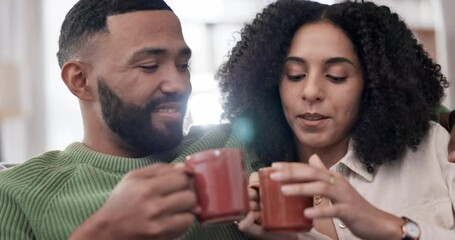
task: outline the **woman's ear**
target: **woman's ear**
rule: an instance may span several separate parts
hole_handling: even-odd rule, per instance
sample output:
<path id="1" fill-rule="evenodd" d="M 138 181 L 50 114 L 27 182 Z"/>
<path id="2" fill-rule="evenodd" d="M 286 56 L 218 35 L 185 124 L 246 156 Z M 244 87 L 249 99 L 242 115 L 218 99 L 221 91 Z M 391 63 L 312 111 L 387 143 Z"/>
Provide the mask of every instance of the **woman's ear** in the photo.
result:
<path id="1" fill-rule="evenodd" d="M 89 101 L 93 100 L 94 96 L 92 90 L 89 86 L 88 79 L 87 81 L 86 66 L 82 62 L 76 61 L 67 61 L 63 66 L 61 70 L 61 76 L 68 89 L 77 97 L 82 100 Z"/>

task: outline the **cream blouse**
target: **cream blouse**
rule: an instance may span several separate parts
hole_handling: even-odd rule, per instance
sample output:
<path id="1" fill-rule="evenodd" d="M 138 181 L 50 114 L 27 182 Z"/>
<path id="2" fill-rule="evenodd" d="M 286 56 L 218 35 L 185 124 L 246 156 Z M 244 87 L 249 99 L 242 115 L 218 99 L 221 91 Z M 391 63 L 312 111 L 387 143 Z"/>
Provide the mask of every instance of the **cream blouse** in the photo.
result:
<path id="1" fill-rule="evenodd" d="M 455 239 L 454 211 L 455 195 L 455 163 L 448 163 L 448 142 L 450 137 L 447 131 L 438 124 L 432 122 L 428 135 L 419 145 L 417 151 L 408 150 L 402 160 L 389 164 L 378 165 L 373 173 L 368 173 L 354 152 L 351 143 L 347 154 L 329 170 L 341 173 L 360 194 L 374 206 L 397 216 L 406 216 L 419 224 L 421 231 L 420 240 Z M 339 219 L 333 219 L 339 240 L 350 240 L 357 239 Z M 320 240 L 331 239 L 313 229 L 309 232 L 299 234 L 299 239 L 315 239 Z"/>

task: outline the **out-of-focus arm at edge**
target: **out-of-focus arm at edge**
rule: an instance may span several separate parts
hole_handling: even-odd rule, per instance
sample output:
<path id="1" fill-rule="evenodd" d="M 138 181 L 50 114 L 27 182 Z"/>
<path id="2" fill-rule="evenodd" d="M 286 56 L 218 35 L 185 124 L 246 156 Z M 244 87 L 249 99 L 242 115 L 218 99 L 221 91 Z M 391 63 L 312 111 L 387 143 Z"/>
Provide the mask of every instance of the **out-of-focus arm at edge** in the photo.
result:
<path id="1" fill-rule="evenodd" d="M 446 184 L 447 184 L 449 196 L 452 204 L 452 222 L 455 215 L 453 211 L 455 204 L 455 166 L 451 163 L 447 163 L 447 153 L 444 147 L 440 147 L 445 145 L 449 140 L 449 135 L 440 128 L 437 128 L 435 136 L 434 146 L 433 146 L 436 150 L 438 155 L 437 160 L 440 166 L 443 179 Z M 418 222 L 421 230 L 421 235 L 420 240 L 443 239 L 455 239 L 455 231 L 452 229 L 445 229 L 441 227 L 426 223 Z"/>
<path id="2" fill-rule="evenodd" d="M 440 123 L 439 124 L 445 128 L 446 130 L 450 132 L 450 131 L 448 123 L 448 119 L 449 117 L 450 111 L 448 108 L 443 105 L 439 105 L 435 110 L 436 115 L 437 119 L 434 120 Z"/>

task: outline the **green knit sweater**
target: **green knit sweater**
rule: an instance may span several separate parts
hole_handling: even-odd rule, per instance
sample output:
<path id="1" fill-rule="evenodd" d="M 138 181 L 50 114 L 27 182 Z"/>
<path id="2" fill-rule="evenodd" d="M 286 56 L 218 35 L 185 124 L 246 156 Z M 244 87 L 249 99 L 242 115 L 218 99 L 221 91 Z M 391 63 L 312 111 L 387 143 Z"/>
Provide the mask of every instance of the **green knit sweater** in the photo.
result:
<path id="1" fill-rule="evenodd" d="M 193 128 L 179 147 L 171 151 L 142 158 L 126 158 L 107 155 L 90 150 L 80 143 L 73 143 L 63 151 L 51 151 L 30 160 L 16 167 L 0 171 L 0 240 L 40 239 L 47 240 L 58 239 L 66 239 L 81 223 L 102 206 L 115 186 L 128 171 L 158 162 L 173 163 L 182 162 L 188 154 L 208 149 L 224 147 L 242 147 L 241 143 L 235 136 L 230 134 L 230 127 L 226 125 Z M 247 239 L 232 223 L 205 227 L 195 223 L 189 231 L 179 239 L 211 240 L 222 239 Z M 245 151 L 246 167 L 248 174 L 252 172 L 252 161 L 258 157 L 250 151 Z"/>

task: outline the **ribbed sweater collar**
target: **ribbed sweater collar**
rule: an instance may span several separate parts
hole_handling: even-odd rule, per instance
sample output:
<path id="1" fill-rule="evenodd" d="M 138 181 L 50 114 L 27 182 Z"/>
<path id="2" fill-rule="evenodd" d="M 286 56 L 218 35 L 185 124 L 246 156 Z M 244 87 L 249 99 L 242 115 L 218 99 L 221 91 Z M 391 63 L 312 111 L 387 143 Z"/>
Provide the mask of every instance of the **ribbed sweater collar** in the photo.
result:
<path id="1" fill-rule="evenodd" d="M 74 160 L 84 164 L 90 165 L 94 167 L 111 171 L 122 172 L 126 172 L 137 168 L 144 167 L 151 164 L 156 163 L 169 163 L 178 157 L 178 153 L 174 149 L 173 151 L 150 155 L 145 157 L 138 158 L 134 158 L 115 156 L 110 155 L 94 151 L 90 149 L 81 143 L 75 142 L 68 146 L 64 151 L 67 154 Z"/>

